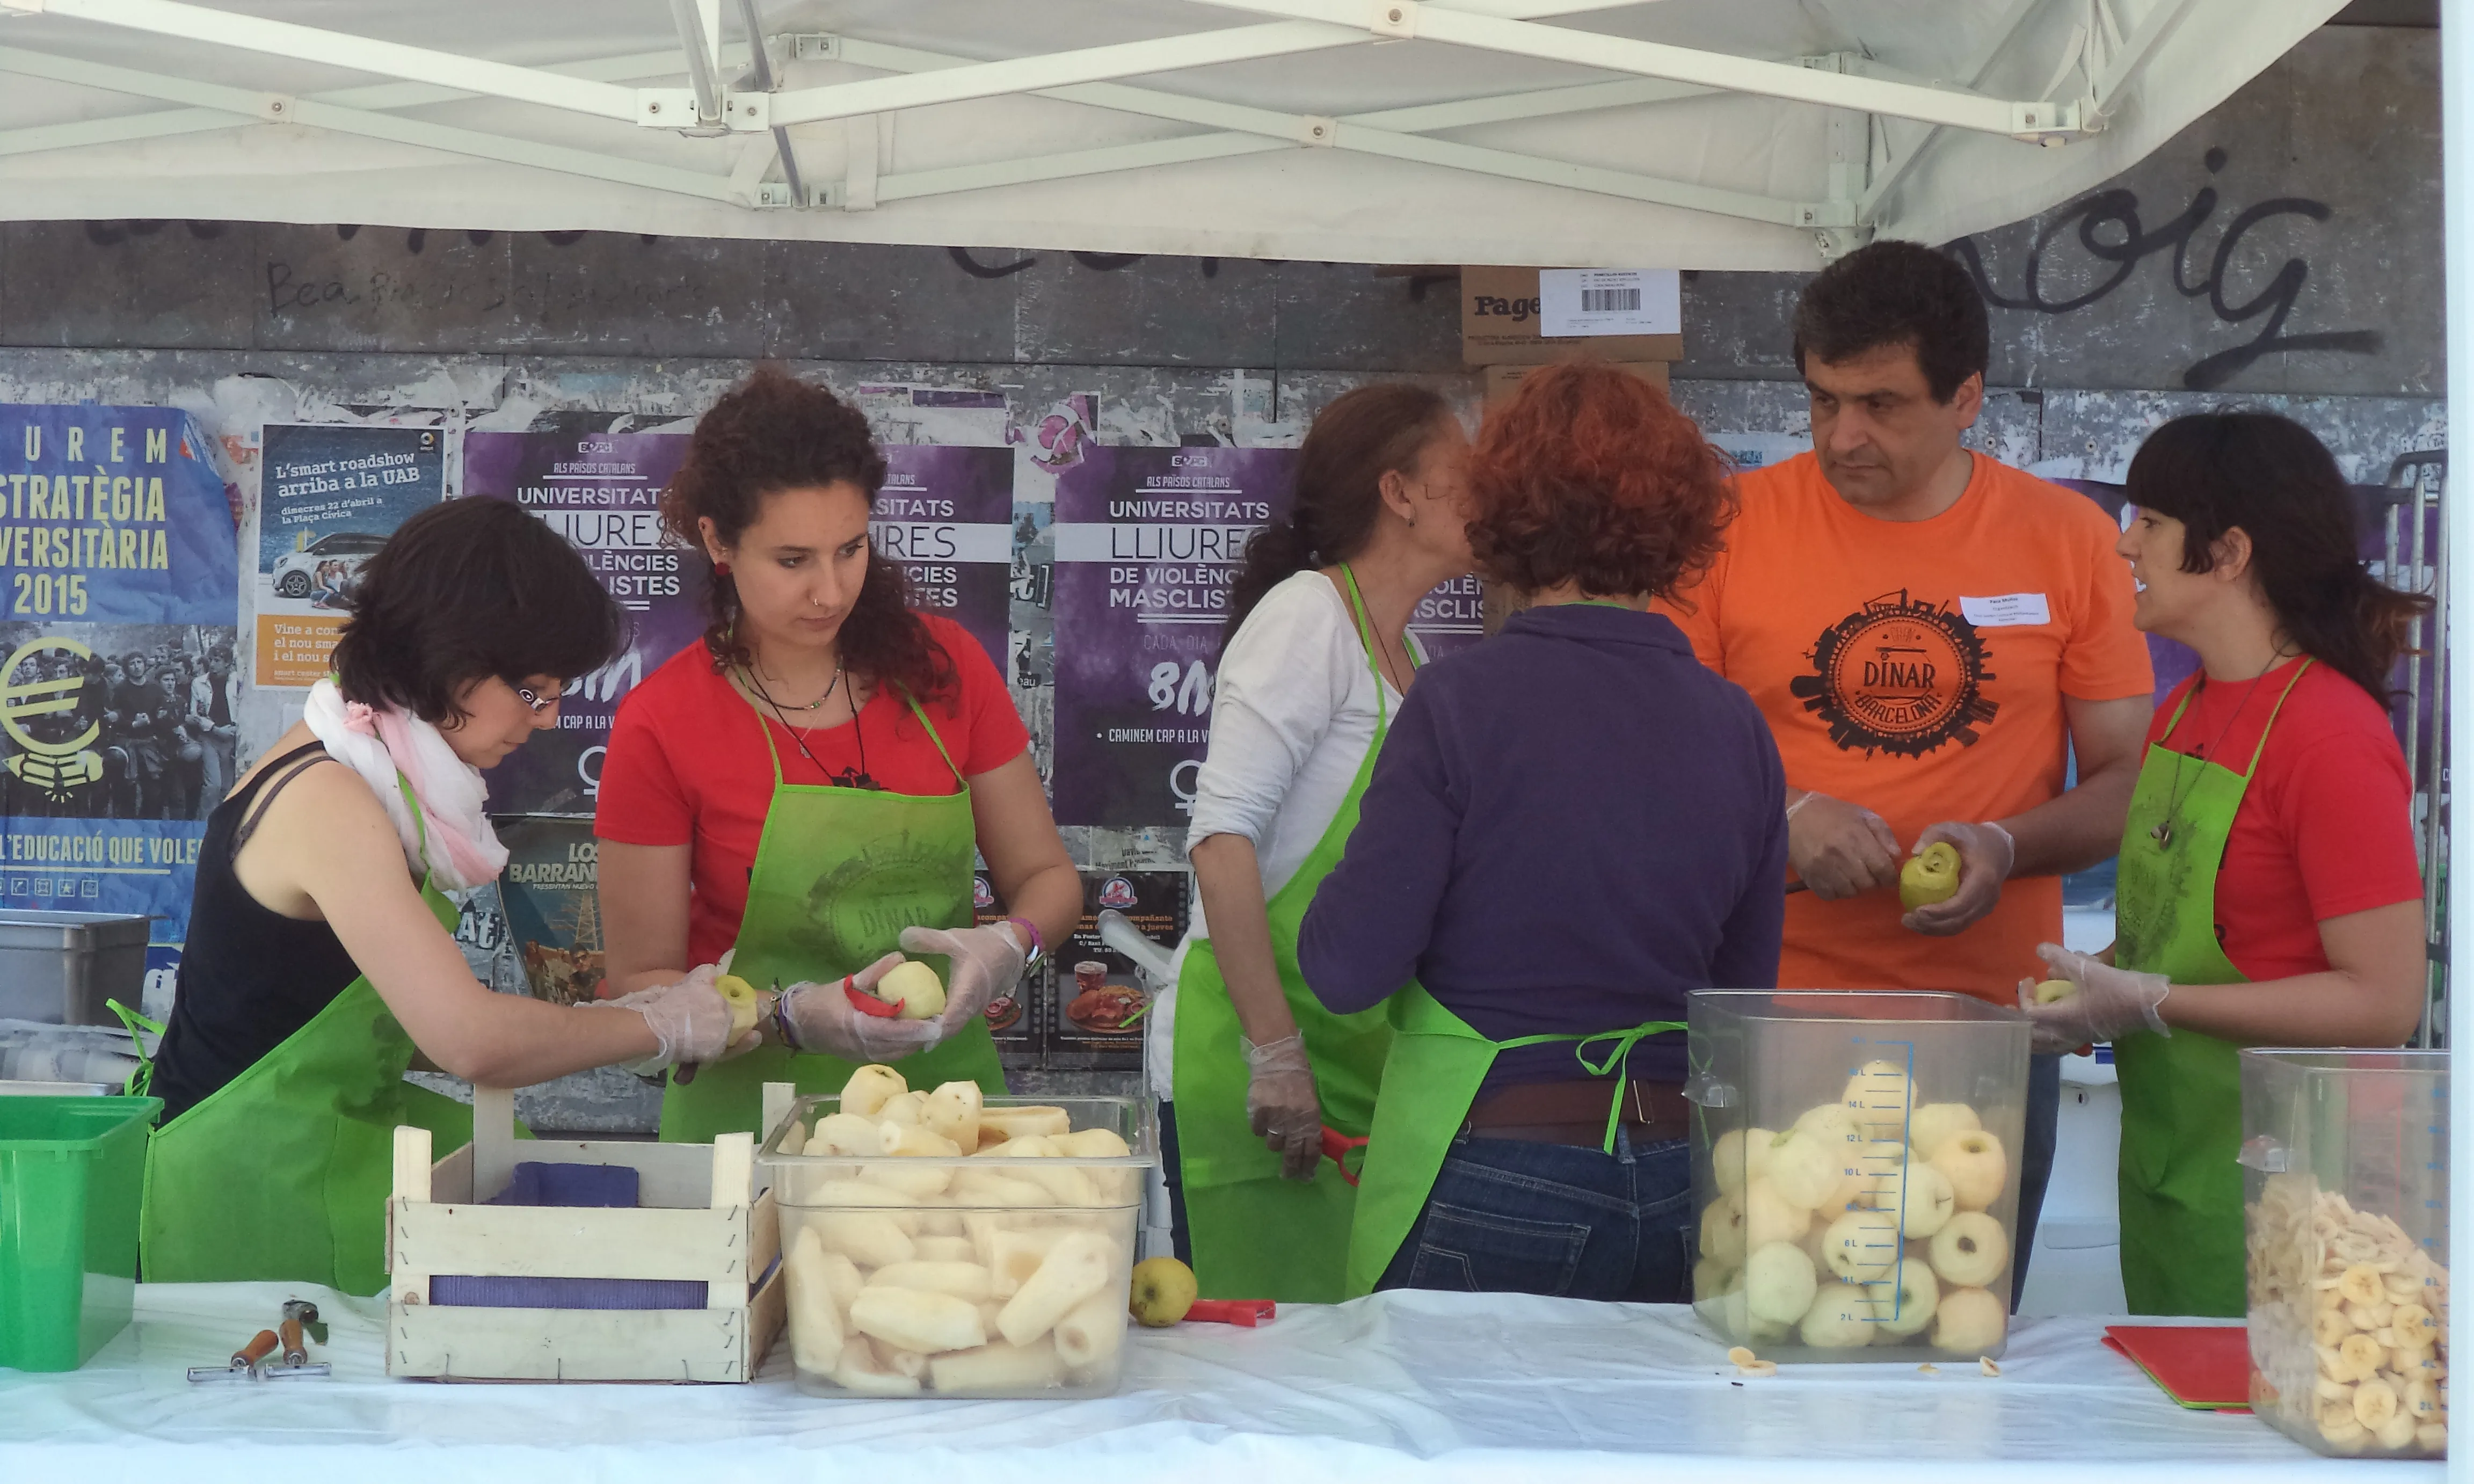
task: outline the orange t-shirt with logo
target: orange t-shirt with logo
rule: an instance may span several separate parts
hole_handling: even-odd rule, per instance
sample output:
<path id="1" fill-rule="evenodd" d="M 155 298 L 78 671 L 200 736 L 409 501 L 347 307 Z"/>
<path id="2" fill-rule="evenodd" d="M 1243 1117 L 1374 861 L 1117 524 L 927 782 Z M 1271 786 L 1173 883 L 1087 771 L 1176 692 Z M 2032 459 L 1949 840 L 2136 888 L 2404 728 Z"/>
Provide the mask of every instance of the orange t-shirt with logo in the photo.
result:
<path id="1" fill-rule="evenodd" d="M 2064 790 L 2068 739 L 2064 695 L 2096 701 L 2152 694 L 2150 657 L 2130 619 L 2135 588 L 2112 521 L 2090 499 L 1977 453 L 1969 485 L 1952 509 L 1920 523 L 1881 521 L 1845 502 L 1810 452 L 1738 476 L 1740 511 L 1717 563 L 1678 603 L 1660 605 L 1686 630 L 1703 663 L 1749 692 L 1773 729 L 1789 785 L 1868 807 L 1886 820 L 1904 853 L 1931 823 L 2004 819 L 2055 797 Z M 1894 888 L 1830 903 L 1805 891 L 1787 899 L 1781 987 L 1954 989 L 2011 1004 L 2019 978 L 2038 971 L 2035 945 L 2061 939 L 2060 879 L 2034 876 L 2009 881 L 1995 911 L 1953 938 L 1907 931 Z"/>

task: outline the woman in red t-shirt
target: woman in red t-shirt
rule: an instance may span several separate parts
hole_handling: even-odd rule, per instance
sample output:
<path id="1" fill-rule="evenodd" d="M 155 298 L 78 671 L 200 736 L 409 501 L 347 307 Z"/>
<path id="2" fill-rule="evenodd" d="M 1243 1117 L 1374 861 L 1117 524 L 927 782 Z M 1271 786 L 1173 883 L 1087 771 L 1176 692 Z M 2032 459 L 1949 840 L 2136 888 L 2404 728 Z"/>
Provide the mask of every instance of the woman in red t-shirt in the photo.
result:
<path id="1" fill-rule="evenodd" d="M 2046 944 L 2038 952 L 2076 992 L 2042 1007 L 2023 990 L 2041 1052 L 2112 1040 L 2123 1099 L 2120 1179 L 2122 1278 L 2132 1312 L 2240 1316 L 2244 1306 L 2238 1045 L 2395 1047 L 2413 1032 L 2423 1009 L 2427 971 L 2421 882 L 2411 829 L 2412 783 L 2386 711 L 2389 676 L 2424 599 L 2385 587 L 2356 558 L 2352 497 L 2331 454 L 2304 428 L 2273 414 L 2219 413 L 2178 418 L 2147 440 L 2128 472 L 2129 523 L 2118 547 L 2141 583 L 2134 621 L 2195 648 L 2203 668 L 2160 708 L 2130 808 L 2120 857 L 2115 946 L 2097 959 Z"/>
<path id="2" fill-rule="evenodd" d="M 1080 883 L 1058 837 L 1022 724 L 988 656 L 959 625 L 909 609 L 902 570 L 872 553 L 868 520 L 886 467 L 861 415 L 824 391 L 766 367 L 704 416 L 661 506 L 667 529 L 710 557 L 710 630 L 634 690 L 616 717 L 597 796 L 598 882 L 609 978 L 616 992 L 676 980 L 681 968 L 729 958 L 730 970 L 768 995 L 767 1046 L 667 1089 L 662 1135 L 694 1141 L 760 1125 L 762 1083 L 794 1081 L 802 1092 L 838 1092 L 856 1063 L 891 1061 L 916 1088 L 959 1080 L 1005 1091 L 983 1011 L 1081 913 Z M 945 1005 L 905 1003 L 902 1017 L 871 992 L 902 957 L 901 948 L 948 962 Z M 1016 916 L 974 927 L 974 852 Z"/>

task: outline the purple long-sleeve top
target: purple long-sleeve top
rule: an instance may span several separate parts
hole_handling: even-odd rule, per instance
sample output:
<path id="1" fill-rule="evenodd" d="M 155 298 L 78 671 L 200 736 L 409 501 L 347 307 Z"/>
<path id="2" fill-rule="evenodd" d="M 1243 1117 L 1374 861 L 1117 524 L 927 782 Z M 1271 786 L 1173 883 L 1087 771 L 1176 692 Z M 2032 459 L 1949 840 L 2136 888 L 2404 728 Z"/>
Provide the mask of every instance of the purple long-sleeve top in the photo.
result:
<path id="1" fill-rule="evenodd" d="M 1783 767 L 1769 730 L 1745 691 L 1698 665 L 1685 636 L 1666 617 L 1595 605 L 1560 605 L 1517 613 L 1497 636 L 1423 669 L 1390 727 L 1341 863 L 1322 883 L 1302 923 L 1298 958 L 1308 985 L 1328 1008 L 1346 1013 L 1374 1006 L 1412 979 L 1489 1039 L 1624 1030 L 1649 1020 L 1685 1020 L 1687 992 L 1700 987 L 1774 987 L 1780 956 L 1786 858 Z M 1569 1044 L 1548 1044 L 1501 1052 L 1484 1089 L 1588 1076 Z M 1685 1077 L 1685 1035 L 1674 1032 L 1637 1043 L 1628 1064 L 1634 1078 L 1673 1083 Z"/>

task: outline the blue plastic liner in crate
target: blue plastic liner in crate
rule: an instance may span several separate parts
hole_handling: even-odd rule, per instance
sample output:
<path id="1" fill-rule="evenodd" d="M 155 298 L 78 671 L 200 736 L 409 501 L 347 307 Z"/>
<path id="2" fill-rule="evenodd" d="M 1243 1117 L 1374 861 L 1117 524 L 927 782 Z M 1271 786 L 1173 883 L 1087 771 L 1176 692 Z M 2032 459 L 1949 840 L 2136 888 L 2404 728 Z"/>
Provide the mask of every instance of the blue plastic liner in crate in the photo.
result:
<path id="1" fill-rule="evenodd" d="M 446 1306 L 621 1310 L 699 1309 L 708 1306 L 708 1284 L 700 1280 L 682 1280 L 488 1277 L 439 1275 L 430 1279 L 430 1302 Z M 639 1204 L 640 1173 L 632 1167 L 520 1162 L 506 1190 L 482 1204 L 586 1208 L 635 1208 Z"/>

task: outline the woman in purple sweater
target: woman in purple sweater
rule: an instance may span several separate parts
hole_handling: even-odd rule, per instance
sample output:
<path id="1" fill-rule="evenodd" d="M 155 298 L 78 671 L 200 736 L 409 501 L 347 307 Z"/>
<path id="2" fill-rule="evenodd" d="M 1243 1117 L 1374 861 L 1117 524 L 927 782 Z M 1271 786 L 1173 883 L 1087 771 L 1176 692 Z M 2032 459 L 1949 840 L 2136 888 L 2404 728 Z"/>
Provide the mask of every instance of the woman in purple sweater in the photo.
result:
<path id="1" fill-rule="evenodd" d="M 1745 692 L 1699 665 L 1680 629 L 1646 607 L 1684 584 L 1715 553 L 1734 504 L 1724 460 L 1658 390 L 1610 366 L 1559 366 L 1531 378 L 1481 432 L 1470 464 L 1470 545 L 1482 572 L 1528 599 L 1498 636 L 1430 668 L 1398 712 L 1341 864 L 1323 882 L 1303 922 L 1298 954 L 1306 984 L 1332 1011 L 1355 1012 L 1392 997 L 1396 1036 L 1378 1097 L 1351 1236 L 1347 1292 L 1405 1286 L 1657 1302 L 1686 1300 L 1690 1202 L 1683 1022 L 1690 989 L 1774 986 L 1780 950 L 1786 844 L 1781 763 L 1767 728 Z"/>

